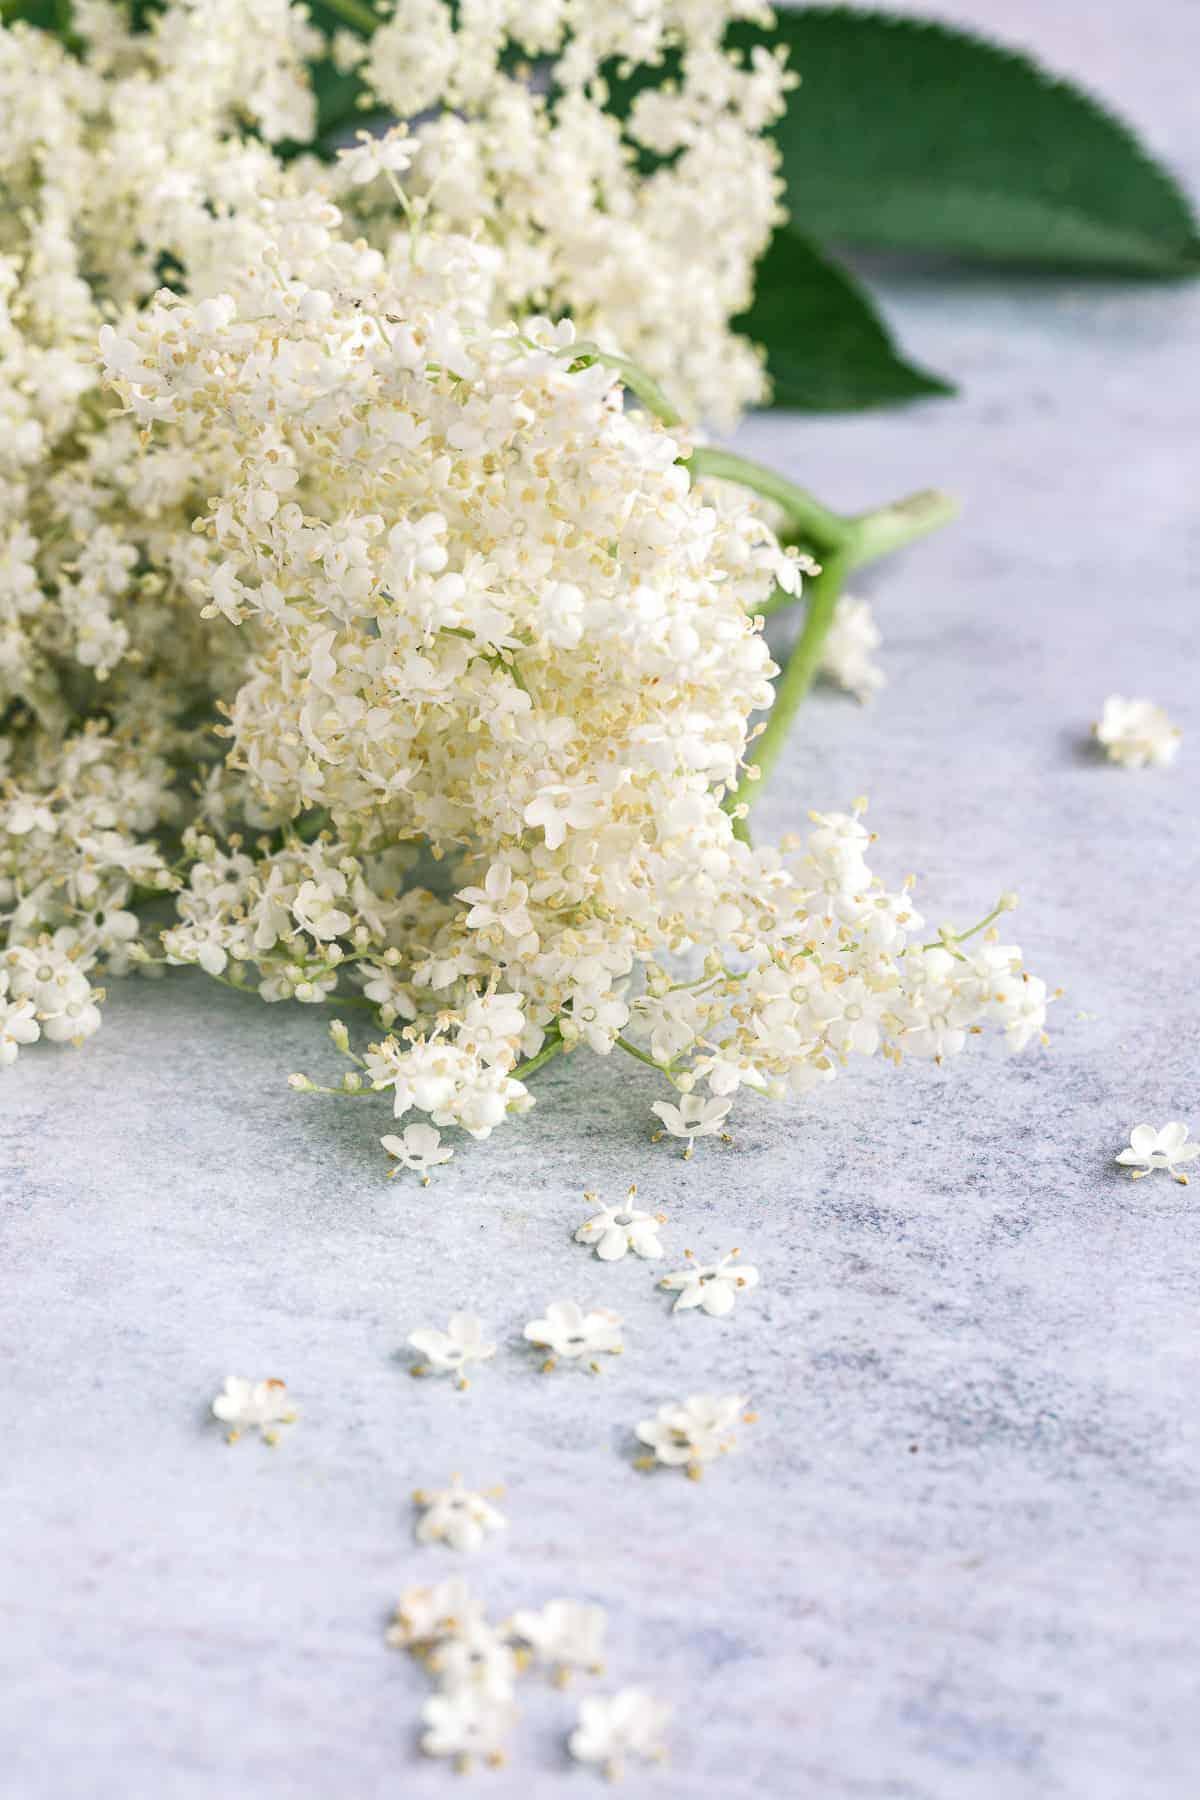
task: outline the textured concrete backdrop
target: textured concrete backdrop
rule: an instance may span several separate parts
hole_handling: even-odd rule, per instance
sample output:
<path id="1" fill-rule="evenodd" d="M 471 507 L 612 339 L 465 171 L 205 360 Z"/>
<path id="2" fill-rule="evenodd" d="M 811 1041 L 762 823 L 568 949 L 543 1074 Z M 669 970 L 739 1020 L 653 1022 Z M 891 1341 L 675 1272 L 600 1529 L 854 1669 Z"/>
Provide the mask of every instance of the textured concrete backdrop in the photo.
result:
<path id="1" fill-rule="evenodd" d="M 1200 290 L 940 273 L 877 282 L 908 348 L 962 381 L 961 399 L 876 418 L 756 421 L 743 443 L 850 508 L 933 482 L 963 494 L 965 522 L 873 580 L 891 685 L 872 710 L 824 693 L 805 712 L 761 820 L 779 831 L 867 790 L 883 868 L 917 873 L 927 916 L 972 919 L 1008 884 L 1024 895 L 1016 932 L 1034 967 L 1065 988 L 1050 1050 L 1013 1062 L 986 1051 L 944 1071 L 865 1066 L 802 1108 L 738 1107 L 735 1147 L 707 1146 L 691 1166 L 648 1141 L 654 1079 L 623 1059 L 547 1068 L 531 1118 L 459 1158 L 429 1189 L 383 1180 L 376 1109 L 299 1100 L 282 1077 L 324 1063 L 322 1019 L 237 998 L 192 975 L 120 987 L 87 1053 L 34 1051 L 0 1081 L 0 1184 L 4 1213 L 4 1790 L 25 1800 L 273 1800 L 457 1793 L 453 1775 L 413 1754 L 421 1675 L 380 1643 L 398 1587 L 464 1566 L 498 1613 L 560 1593 L 599 1600 L 612 1612 L 611 1682 L 647 1682 L 679 1709 L 670 1769 L 629 1782 L 632 1793 L 788 1800 L 1183 1800 L 1197 1791 L 1197 1433 L 1200 1188 L 1122 1178 L 1110 1161 L 1132 1122 L 1199 1115 L 1197 1037 L 1196 456 Z M 1195 186 L 1200 180 L 1196 6 L 972 1 L 945 10 L 1035 47 L 1121 104 Z M 670 1316 L 649 1264 L 599 1265 L 571 1241 L 586 1185 L 616 1198 L 632 1178 L 667 1213 L 669 1251 L 743 1248 L 763 1279 L 730 1320 Z M 631 1471 L 629 1428 L 661 1399 L 708 1387 L 745 1389 L 762 1412 L 740 1455 L 699 1485 Z M 616 1307 L 628 1319 L 629 1354 L 602 1378 L 544 1376 L 511 1341 L 543 1302 L 564 1294 Z M 508 1537 L 469 1562 L 413 1545 L 409 1490 L 453 1471 L 508 1484 Z M 1089 722 L 1111 688 L 1157 698 L 1191 731 L 1176 770 L 1133 774 L 1098 766 L 1082 750 Z M 581 1793 L 594 1778 L 565 1764 L 566 1702 L 530 1679 L 510 1772 L 468 1784 L 503 1800 Z M 409 1380 L 398 1352 L 409 1330 L 467 1304 L 480 1310 L 504 1346 L 468 1393 Z M 224 1448 L 204 1409 L 226 1371 L 286 1376 L 305 1416 L 283 1449 Z"/>

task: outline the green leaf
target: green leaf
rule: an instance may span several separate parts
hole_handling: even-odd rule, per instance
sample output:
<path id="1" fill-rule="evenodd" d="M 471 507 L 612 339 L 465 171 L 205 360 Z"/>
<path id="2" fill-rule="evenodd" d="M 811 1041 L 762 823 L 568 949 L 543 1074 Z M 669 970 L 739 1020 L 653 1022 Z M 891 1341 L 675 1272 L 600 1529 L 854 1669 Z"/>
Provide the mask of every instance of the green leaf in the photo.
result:
<path id="1" fill-rule="evenodd" d="M 1139 144 L 1132 131 L 1090 97 L 1022 55 L 939 24 L 835 7 L 781 13 L 768 41 L 783 41 L 801 80 L 778 130 L 787 183 L 787 204 L 798 226 L 820 240 L 1067 266 L 1091 266 L 1145 273 L 1180 274 L 1200 269 L 1196 219 L 1180 188 Z M 762 34 L 738 31 L 740 42 L 762 41 Z"/>
<path id="2" fill-rule="evenodd" d="M 904 360 L 863 290 L 837 265 L 825 259 L 811 243 L 790 228 L 778 232 L 757 268 L 755 300 L 749 312 L 738 321 L 738 327 L 766 348 L 775 406 L 811 411 L 859 410 L 954 391 L 948 384 Z"/>

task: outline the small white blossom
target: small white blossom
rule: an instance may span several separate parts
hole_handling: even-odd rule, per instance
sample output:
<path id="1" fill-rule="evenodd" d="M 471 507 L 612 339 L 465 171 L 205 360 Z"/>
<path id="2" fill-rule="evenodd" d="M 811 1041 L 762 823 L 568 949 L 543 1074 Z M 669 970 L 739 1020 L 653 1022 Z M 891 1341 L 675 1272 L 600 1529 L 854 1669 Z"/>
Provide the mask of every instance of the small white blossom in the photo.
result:
<path id="1" fill-rule="evenodd" d="M 553 1672 L 557 1680 L 563 1682 L 572 1668 L 583 1668 L 594 1674 L 602 1673 L 607 1616 L 602 1606 L 555 1598 L 539 1610 L 519 1610 L 512 1617 L 512 1629 Z"/>
<path id="2" fill-rule="evenodd" d="M 419 147 L 417 141 L 408 135 L 406 126 L 400 124 L 379 137 L 364 131 L 357 132 L 355 146 L 338 151 L 338 170 L 350 185 L 364 185 L 384 173 L 397 177 L 407 172 L 415 158 Z"/>
<path id="3" fill-rule="evenodd" d="M 1133 1168 L 1133 1178 L 1138 1179 L 1157 1169 L 1165 1170 L 1184 1186 L 1188 1184 L 1189 1177 L 1180 1171 L 1179 1166 L 1200 1156 L 1200 1142 L 1189 1141 L 1189 1126 L 1185 1123 L 1175 1120 L 1158 1129 L 1146 1124 L 1137 1125 L 1130 1131 L 1130 1145 L 1117 1153 L 1116 1162 Z"/>
<path id="4" fill-rule="evenodd" d="M 503 1761 L 505 1745 L 514 1725 L 516 1714 L 511 1702 L 492 1698 L 468 1686 L 429 1697 L 422 1709 L 422 1720 L 427 1728 L 421 1738 L 421 1748 L 427 1755 L 454 1758 L 461 1772 L 468 1770 L 473 1758 L 478 1756 L 494 1766 Z"/>
<path id="5" fill-rule="evenodd" d="M 724 1316 L 733 1309 L 738 1293 L 757 1286 L 759 1277 L 755 1267 L 738 1263 L 739 1251 L 735 1249 L 714 1265 L 702 1265 L 692 1261 L 689 1267 L 666 1275 L 660 1285 L 669 1290 L 679 1290 L 672 1311 L 701 1307 L 709 1316 Z M 691 1251 L 685 1251 L 685 1257 L 692 1257 Z"/>
<path id="6" fill-rule="evenodd" d="M 241 1377 L 227 1376 L 223 1390 L 212 1402 L 211 1411 L 216 1418 L 229 1426 L 227 1441 L 233 1444 L 246 1429 L 258 1429 L 266 1442 L 274 1447 L 278 1439 L 280 1426 L 293 1423 L 298 1415 L 288 1399 L 286 1384 L 281 1379 L 271 1378 L 255 1382 Z"/>
<path id="7" fill-rule="evenodd" d="M 469 1384 L 462 1372 L 467 1364 L 489 1359 L 495 1355 L 496 1344 L 484 1342 L 481 1320 L 473 1313 L 457 1312 L 450 1316 L 446 1332 L 430 1328 L 417 1329 L 410 1334 L 407 1341 L 425 1360 L 413 1368 L 414 1375 L 432 1372 L 456 1374 L 458 1387 L 465 1389 Z"/>
<path id="8" fill-rule="evenodd" d="M 651 1109 L 661 1120 L 668 1135 L 687 1139 L 685 1157 L 691 1158 L 696 1138 L 719 1134 L 731 1109 L 731 1103 L 714 1097 L 706 1100 L 696 1095 L 682 1095 L 678 1106 L 666 1101 L 655 1102 Z"/>
<path id="9" fill-rule="evenodd" d="M 833 619 L 821 652 L 820 674 L 866 704 L 886 683 L 886 674 L 871 658 L 883 641 L 868 602 L 843 595 L 837 601 Z"/>
<path id="10" fill-rule="evenodd" d="M 427 1659 L 427 1665 L 445 1691 L 456 1692 L 466 1689 L 492 1700 L 503 1701 L 512 1699 L 520 1666 L 516 1653 L 503 1635 L 481 1620 L 468 1629 L 446 1638 L 432 1649 Z"/>
<path id="11" fill-rule="evenodd" d="M 568 1740 L 571 1755 L 579 1761 L 599 1764 L 610 1779 L 619 1779 L 629 1758 L 656 1762 L 666 1756 L 665 1733 L 672 1709 L 642 1690 L 626 1688 L 611 1696 L 587 1696 L 581 1700 L 578 1723 Z"/>
<path id="12" fill-rule="evenodd" d="M 654 1452 L 638 1466 L 651 1466 L 656 1461 L 664 1465 L 685 1467 L 691 1479 L 699 1479 L 704 1465 L 731 1450 L 735 1442 L 733 1428 L 740 1418 L 746 1418 L 747 1399 L 743 1396 L 702 1394 L 689 1397 L 683 1402 L 663 1404 L 654 1419 L 643 1420 L 637 1427 L 637 1437 Z"/>
<path id="13" fill-rule="evenodd" d="M 1129 768 L 1170 764 L 1177 754 L 1182 736 L 1181 730 L 1172 723 L 1164 709 L 1145 699 L 1130 699 L 1113 694 L 1105 700 L 1100 720 L 1093 727 L 1094 735 L 1111 760 Z"/>
<path id="14" fill-rule="evenodd" d="M 0 969 L 0 1069 L 16 1061 L 21 1046 L 35 1042 L 41 1033 L 36 1016 L 33 999 L 7 999 L 9 985 L 7 973 Z"/>
<path id="15" fill-rule="evenodd" d="M 422 1542 L 439 1542 L 459 1551 L 479 1550 L 488 1534 L 506 1528 L 507 1519 L 483 1494 L 466 1489 L 458 1475 L 454 1475 L 448 1488 L 430 1493 L 419 1490 L 412 1496 L 421 1514 L 416 1526 L 416 1538 Z"/>
<path id="16" fill-rule="evenodd" d="M 642 1258 L 657 1258 L 663 1254 L 658 1228 L 665 1220 L 665 1215 L 648 1213 L 627 1203 L 603 1208 L 575 1231 L 575 1241 L 595 1247 L 597 1256 L 604 1261 L 620 1260 L 629 1249 Z M 629 1189 L 629 1202 L 633 1199 L 637 1191 L 636 1184 Z M 585 1198 L 595 1200 L 595 1195 L 585 1194 Z"/>
<path id="17" fill-rule="evenodd" d="M 484 1624 L 483 1609 L 462 1577 L 454 1576 L 434 1585 L 411 1586 L 403 1591 L 385 1635 L 388 1646 L 410 1650 L 427 1649 L 447 1639 L 471 1633 Z"/>
<path id="18" fill-rule="evenodd" d="M 429 1185 L 429 1169 L 450 1160 L 454 1154 L 452 1148 L 441 1146 L 441 1135 L 437 1129 L 429 1125 L 418 1123 L 406 1126 L 400 1135 L 385 1135 L 380 1138 L 381 1145 L 397 1162 L 389 1172 L 390 1176 L 398 1175 L 403 1168 L 422 1174 L 423 1185 Z"/>
<path id="19" fill-rule="evenodd" d="M 601 1353 L 619 1354 L 623 1348 L 620 1317 L 605 1308 L 586 1312 L 575 1302 L 567 1300 L 547 1304 L 544 1316 L 530 1321 L 524 1327 L 524 1337 L 532 1343 L 546 1348 L 552 1353 L 542 1366 L 545 1370 L 553 1369 L 556 1359 L 577 1360 L 587 1358 L 593 1371 L 600 1366 L 593 1359 Z"/>

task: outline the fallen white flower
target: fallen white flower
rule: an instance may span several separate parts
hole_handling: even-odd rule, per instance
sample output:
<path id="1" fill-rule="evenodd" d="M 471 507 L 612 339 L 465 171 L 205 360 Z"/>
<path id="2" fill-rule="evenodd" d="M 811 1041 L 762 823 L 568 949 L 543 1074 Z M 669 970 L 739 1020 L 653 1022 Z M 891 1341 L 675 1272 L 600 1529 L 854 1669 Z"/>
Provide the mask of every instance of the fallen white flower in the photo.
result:
<path id="1" fill-rule="evenodd" d="M 427 1728 L 421 1739 L 421 1748 L 428 1756 L 453 1757 L 460 1771 L 467 1772 L 474 1757 L 480 1757 L 495 1767 L 504 1760 L 504 1748 L 515 1721 L 515 1709 L 508 1701 L 494 1699 L 468 1686 L 429 1697 L 422 1709 L 422 1718 Z"/>
<path id="2" fill-rule="evenodd" d="M 510 1701 L 513 1696 L 520 1665 L 516 1654 L 502 1635 L 492 1627 L 481 1621 L 468 1630 L 446 1639 L 433 1648 L 427 1659 L 427 1665 L 446 1693 L 456 1693 L 466 1690 L 492 1701 Z"/>
<path id="3" fill-rule="evenodd" d="M 701 1394 L 661 1406 L 655 1418 L 642 1421 L 637 1427 L 637 1437 L 652 1450 L 652 1456 L 639 1460 L 638 1467 L 652 1467 L 655 1461 L 668 1466 L 682 1466 L 693 1481 L 700 1478 L 704 1465 L 729 1452 L 735 1445 L 733 1428 L 740 1418 L 751 1423 L 754 1415 L 745 1412 L 748 1402 L 745 1396 Z"/>
<path id="4" fill-rule="evenodd" d="M 677 1311 L 700 1307 L 711 1316 L 724 1316 L 732 1310 L 739 1292 L 757 1286 L 759 1278 L 757 1268 L 737 1263 L 740 1252 L 735 1248 L 716 1264 L 702 1265 L 692 1261 L 689 1267 L 663 1276 L 660 1286 L 669 1290 L 678 1290 L 679 1295 L 672 1310 Z M 692 1258 L 692 1252 L 685 1251 L 685 1257 Z"/>
<path id="5" fill-rule="evenodd" d="M 677 1106 L 669 1102 L 661 1101 L 654 1103 L 651 1109 L 662 1121 L 667 1134 L 688 1140 L 684 1157 L 691 1158 L 696 1138 L 720 1133 L 731 1108 L 731 1103 L 717 1098 L 704 1099 L 694 1095 L 684 1095 Z"/>
<path id="6" fill-rule="evenodd" d="M 1130 699 L 1115 694 L 1106 697 L 1100 719 L 1093 727 L 1094 736 L 1105 749 L 1110 760 L 1130 768 L 1171 764 L 1178 752 L 1183 733 L 1171 721 L 1164 709 L 1145 699 Z"/>
<path id="7" fill-rule="evenodd" d="M 413 1375 L 421 1375 L 431 1372 L 456 1374 L 459 1389 L 466 1389 L 469 1384 L 462 1371 L 466 1364 L 491 1359 L 497 1347 L 484 1341 L 482 1323 L 474 1313 L 457 1312 L 450 1316 L 446 1332 L 431 1328 L 422 1328 L 411 1332 L 407 1341 L 426 1361 L 413 1366 Z"/>
<path id="8" fill-rule="evenodd" d="M 286 1382 L 276 1378 L 254 1381 L 234 1376 L 227 1376 L 223 1390 L 212 1402 L 211 1411 L 216 1418 L 230 1426 L 226 1441 L 233 1444 L 246 1429 L 258 1429 L 266 1442 L 273 1446 L 279 1441 L 279 1426 L 292 1424 L 299 1415 L 288 1400 Z"/>
<path id="9" fill-rule="evenodd" d="M 409 1650 L 428 1649 L 448 1639 L 473 1632 L 484 1624 L 483 1608 L 461 1576 L 453 1576 L 438 1584 L 411 1586 L 403 1591 L 385 1635 L 386 1642 L 392 1647 Z"/>
<path id="10" fill-rule="evenodd" d="M 1130 1131 L 1130 1145 L 1118 1153 L 1116 1160 L 1120 1165 L 1133 1166 L 1133 1178 L 1138 1179 L 1157 1169 L 1165 1170 L 1182 1185 L 1188 1185 L 1189 1177 L 1180 1171 L 1179 1166 L 1200 1156 L 1200 1143 L 1189 1140 L 1189 1127 L 1185 1122 L 1173 1121 L 1156 1130 L 1147 1124 L 1137 1125 Z"/>
<path id="11" fill-rule="evenodd" d="M 873 661 L 873 654 L 883 642 L 869 603 L 846 594 L 839 597 L 821 653 L 820 674 L 854 696 L 861 703 L 865 704 L 885 685 L 887 678 L 882 668 Z"/>
<path id="12" fill-rule="evenodd" d="M 641 1689 L 625 1688 L 611 1696 L 586 1696 L 580 1704 L 578 1725 L 568 1739 L 570 1754 L 578 1761 L 598 1763 L 610 1779 L 619 1779 L 628 1757 L 651 1761 L 664 1759 L 666 1753 L 665 1732 L 671 1709 Z"/>
<path id="13" fill-rule="evenodd" d="M 556 1680 L 563 1683 L 572 1668 L 583 1668 L 595 1674 L 603 1672 L 603 1655 L 607 1618 L 603 1607 L 564 1599 L 556 1599 L 547 1603 L 540 1611 L 520 1610 L 513 1615 L 512 1629 L 553 1672 Z"/>
<path id="14" fill-rule="evenodd" d="M 435 1128 L 427 1124 L 415 1123 L 407 1126 L 400 1135 L 385 1134 L 380 1140 L 382 1146 L 397 1162 L 389 1172 L 394 1177 L 402 1168 L 421 1173 L 424 1185 L 429 1186 L 429 1168 L 450 1161 L 453 1155 L 453 1149 L 441 1147 L 441 1133 Z"/>
<path id="15" fill-rule="evenodd" d="M 620 1354 L 623 1349 L 620 1318 L 608 1309 L 596 1309 L 586 1313 L 576 1302 L 568 1300 L 547 1304 L 544 1316 L 530 1321 L 525 1325 L 523 1335 L 530 1342 L 548 1349 L 552 1353 L 543 1364 L 543 1370 L 553 1369 L 557 1358 L 573 1361 L 588 1358 L 592 1369 L 598 1372 L 599 1365 L 593 1360 L 599 1353 Z"/>
<path id="16" fill-rule="evenodd" d="M 597 1256 L 604 1261 L 620 1260 L 629 1249 L 642 1258 L 656 1258 L 664 1254 L 657 1228 L 667 1220 L 665 1214 L 650 1214 L 627 1203 L 604 1208 L 583 1224 L 575 1233 L 575 1241 L 595 1247 Z M 635 1184 L 629 1188 L 629 1203 L 635 1197 L 637 1190 Z M 594 1200 L 596 1195 L 585 1194 L 585 1199 Z"/>
<path id="17" fill-rule="evenodd" d="M 507 1518 L 481 1493 L 466 1489 L 459 1475 L 455 1474 L 448 1489 L 431 1492 L 417 1490 L 413 1496 L 414 1502 L 422 1511 L 416 1526 L 416 1536 L 419 1542 L 438 1542 L 461 1551 L 477 1551 L 488 1534 L 507 1528 Z"/>

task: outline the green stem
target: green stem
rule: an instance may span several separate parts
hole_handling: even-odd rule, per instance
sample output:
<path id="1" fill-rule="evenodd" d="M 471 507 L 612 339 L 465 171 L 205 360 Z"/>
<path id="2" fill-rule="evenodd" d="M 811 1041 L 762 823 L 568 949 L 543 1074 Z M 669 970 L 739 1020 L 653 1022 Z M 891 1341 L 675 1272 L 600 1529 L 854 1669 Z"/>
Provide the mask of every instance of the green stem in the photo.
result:
<path id="1" fill-rule="evenodd" d="M 812 495 L 777 472 L 733 452 L 702 446 L 693 451 L 685 465 L 696 479 L 707 477 L 736 483 L 781 507 L 787 515 L 790 528 L 811 542 L 818 555 L 827 555 L 840 548 L 852 523 L 824 506 Z"/>
<path id="2" fill-rule="evenodd" d="M 532 1058 L 512 1069 L 511 1078 L 524 1081 L 565 1048 L 562 1038 L 552 1034 L 540 1051 Z"/>
<path id="3" fill-rule="evenodd" d="M 336 14 L 351 27 L 368 35 L 372 34 L 378 27 L 381 22 L 381 18 L 370 5 L 362 3 L 362 0 L 324 0 L 328 10 Z"/>
<path id="4" fill-rule="evenodd" d="M 758 774 L 756 782 L 744 778 L 727 803 L 727 809 L 743 803 L 752 805 L 762 790 L 762 783 L 781 754 L 793 716 L 812 685 L 848 569 L 852 566 L 847 550 L 828 556 L 819 574 L 807 583 L 808 608 L 803 629 L 778 682 L 766 727 L 753 748 Z M 734 821 L 737 834 L 743 837 L 743 820 Z"/>
<path id="5" fill-rule="evenodd" d="M 618 1035 L 615 1039 L 615 1044 L 628 1054 L 647 1066 L 666 1076 L 675 1085 L 671 1067 L 658 1061 L 622 1036 Z"/>

